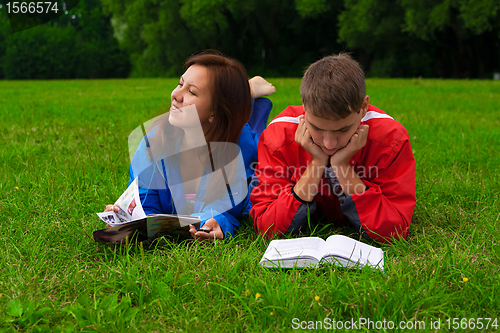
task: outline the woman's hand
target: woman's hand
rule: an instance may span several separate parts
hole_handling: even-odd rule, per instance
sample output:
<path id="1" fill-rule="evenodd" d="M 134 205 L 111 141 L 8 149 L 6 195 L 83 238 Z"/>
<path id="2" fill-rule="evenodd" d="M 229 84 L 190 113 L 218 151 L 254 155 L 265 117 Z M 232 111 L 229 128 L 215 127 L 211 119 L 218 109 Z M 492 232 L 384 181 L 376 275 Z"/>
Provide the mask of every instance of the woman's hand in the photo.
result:
<path id="1" fill-rule="evenodd" d="M 115 205 L 107 205 L 105 211 L 103 212 L 107 212 L 112 211 L 116 213 L 119 212 L 119 207 Z M 108 224 L 106 224 L 106 228 L 112 227 Z"/>
<path id="2" fill-rule="evenodd" d="M 112 211 L 117 212 L 119 212 L 119 207 L 115 205 L 107 205 L 105 210 L 104 212 Z"/>
<path id="3" fill-rule="evenodd" d="M 208 240 L 223 239 L 224 235 L 221 228 L 218 223 L 214 218 L 210 218 L 212 219 L 207 220 L 203 226 L 200 228 L 206 230 L 210 230 L 210 232 L 198 231 L 196 229 L 192 224 L 190 227 L 189 233 L 190 232 L 192 237 L 197 240 Z"/>

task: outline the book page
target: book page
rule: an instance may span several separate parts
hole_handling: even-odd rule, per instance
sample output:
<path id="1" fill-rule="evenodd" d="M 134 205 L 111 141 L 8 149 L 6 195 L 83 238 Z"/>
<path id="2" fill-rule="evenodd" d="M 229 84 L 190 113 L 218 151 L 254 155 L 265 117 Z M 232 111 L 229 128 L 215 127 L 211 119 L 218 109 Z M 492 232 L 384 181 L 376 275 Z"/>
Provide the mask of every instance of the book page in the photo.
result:
<path id="1" fill-rule="evenodd" d="M 363 266 L 366 265 L 379 268 L 383 270 L 384 262 L 384 255 L 383 250 L 342 235 L 331 235 L 326 241 L 323 257 L 326 259 L 329 256 L 335 257 L 341 259 L 340 262 L 349 266 L 353 266 L 357 263 Z"/>
<path id="2" fill-rule="evenodd" d="M 302 238 L 283 240 L 273 240 L 269 245 L 261 261 L 261 264 L 266 261 L 271 261 L 276 263 L 284 261 L 292 262 L 300 258 L 305 260 L 299 261 L 305 264 L 310 263 L 316 263 L 320 261 L 325 241 L 317 237 L 307 237 Z M 297 267 L 302 267 L 305 265 L 300 265 L 297 261 Z M 309 261 L 305 259 L 310 259 Z"/>

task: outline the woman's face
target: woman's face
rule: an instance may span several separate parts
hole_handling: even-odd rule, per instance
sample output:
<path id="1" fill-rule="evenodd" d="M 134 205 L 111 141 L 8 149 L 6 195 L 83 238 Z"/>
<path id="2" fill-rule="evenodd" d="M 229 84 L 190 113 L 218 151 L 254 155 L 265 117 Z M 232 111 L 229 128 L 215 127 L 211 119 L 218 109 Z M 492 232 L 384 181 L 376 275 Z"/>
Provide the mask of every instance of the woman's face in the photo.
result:
<path id="1" fill-rule="evenodd" d="M 200 127 L 205 131 L 213 120 L 212 102 L 212 98 L 209 86 L 208 70 L 204 67 L 195 64 L 189 67 L 181 77 L 179 85 L 171 92 L 171 104 L 169 120 L 172 125 L 185 129 Z"/>

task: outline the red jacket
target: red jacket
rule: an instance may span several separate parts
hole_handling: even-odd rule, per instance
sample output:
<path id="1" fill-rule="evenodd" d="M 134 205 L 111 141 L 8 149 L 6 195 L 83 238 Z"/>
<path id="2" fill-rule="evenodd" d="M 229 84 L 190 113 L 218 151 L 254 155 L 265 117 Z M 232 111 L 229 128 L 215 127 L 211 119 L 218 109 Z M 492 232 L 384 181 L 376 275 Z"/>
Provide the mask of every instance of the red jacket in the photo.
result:
<path id="1" fill-rule="evenodd" d="M 259 182 L 251 194 L 252 208 L 250 213 L 257 231 L 268 236 L 274 233 L 285 233 L 296 232 L 303 226 L 307 225 L 307 208 L 313 214 L 342 223 L 348 221 L 367 238 L 387 242 L 392 238 L 407 237 L 416 201 L 415 188 L 415 162 L 410 143 L 408 133 L 402 125 L 380 109 L 370 105 L 367 114 L 362 120 L 362 124 L 369 125 L 367 144 L 352 157 L 351 162 L 358 175 L 368 188 L 363 193 L 346 196 L 335 191 L 325 176 L 321 179 L 319 191 L 312 202 L 306 202 L 299 198 L 292 190 L 311 160 L 309 153 L 293 140 L 299 121 L 298 117 L 304 114 L 303 106 L 289 106 L 271 122 L 260 138 L 258 149 L 258 164 L 255 172 Z"/>

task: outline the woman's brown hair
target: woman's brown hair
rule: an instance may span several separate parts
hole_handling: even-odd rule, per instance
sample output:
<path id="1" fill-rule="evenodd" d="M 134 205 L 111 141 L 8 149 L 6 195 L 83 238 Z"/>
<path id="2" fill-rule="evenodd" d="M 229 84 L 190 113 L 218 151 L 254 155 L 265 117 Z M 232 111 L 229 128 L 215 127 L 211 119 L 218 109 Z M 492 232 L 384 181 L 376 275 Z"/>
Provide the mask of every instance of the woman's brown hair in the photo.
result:
<path id="1" fill-rule="evenodd" d="M 210 50 L 192 56 L 185 62 L 185 70 L 194 64 L 207 68 L 209 79 L 209 88 L 212 99 L 213 120 L 204 134 L 208 147 L 208 155 L 203 147 L 199 147 L 200 159 L 204 165 L 212 165 L 213 171 L 226 164 L 238 156 L 238 151 L 229 145 L 211 145 L 210 142 L 221 142 L 237 144 L 243 127 L 248 121 L 251 111 L 251 96 L 247 73 L 242 64 L 236 60 L 224 56 L 218 51 Z M 148 130 L 147 139 L 147 145 L 150 152 L 148 157 L 152 161 L 157 162 L 171 155 L 170 152 L 176 152 L 176 143 L 183 137 L 183 130 L 170 124 L 167 113 L 158 117 Z M 237 177 L 236 169 L 220 179 L 214 176 L 205 186 L 209 189 L 213 183 L 218 183 L 222 181 L 229 185 Z M 212 193 L 208 190 L 204 200 L 209 202 L 220 198 L 221 193 Z"/>
<path id="2" fill-rule="evenodd" d="M 242 64 L 236 60 L 223 56 L 219 51 L 209 50 L 193 55 L 187 59 L 184 66 L 186 70 L 191 66 L 195 64 L 206 68 L 209 76 L 209 87 L 212 99 L 213 120 L 204 134 L 206 141 L 210 147 L 210 142 L 229 142 L 237 144 L 243 127 L 248 121 L 251 111 L 251 96 L 247 73 Z M 168 147 L 174 145 L 182 136 L 183 131 L 169 123 L 167 114 L 158 117 L 148 129 L 148 133 L 154 132 L 152 140 L 152 152 L 151 160 L 158 160 L 165 157 L 165 149 L 172 151 Z"/>
<path id="3" fill-rule="evenodd" d="M 186 61 L 185 66 L 186 69 L 195 64 L 206 68 L 208 71 L 210 85 L 209 86 L 212 98 L 212 109 L 214 118 L 205 134 L 206 142 L 228 142 L 237 143 L 243 127 L 248 121 L 251 111 L 251 98 L 250 89 L 247 72 L 241 63 L 236 60 L 226 57 L 216 51 L 207 51 L 192 56 Z"/>

